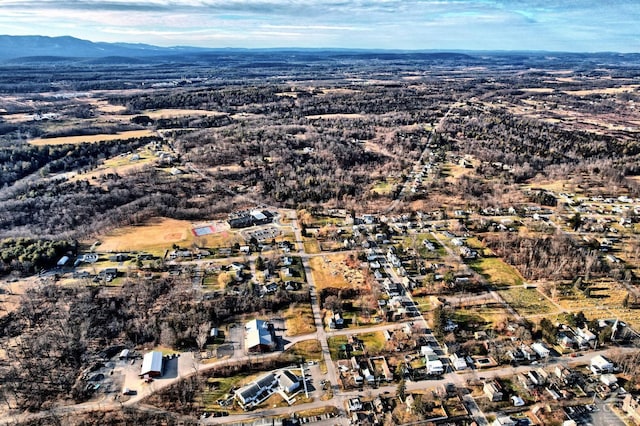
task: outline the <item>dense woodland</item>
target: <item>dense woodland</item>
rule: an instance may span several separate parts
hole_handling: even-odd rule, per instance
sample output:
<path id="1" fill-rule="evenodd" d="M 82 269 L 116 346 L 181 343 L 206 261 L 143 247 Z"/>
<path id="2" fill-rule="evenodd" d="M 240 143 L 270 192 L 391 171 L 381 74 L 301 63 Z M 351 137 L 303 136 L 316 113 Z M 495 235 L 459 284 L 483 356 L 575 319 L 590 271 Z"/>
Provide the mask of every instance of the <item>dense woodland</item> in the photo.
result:
<path id="1" fill-rule="evenodd" d="M 58 397 L 69 398 L 79 402 L 91 396 L 82 377 L 83 372 L 93 369 L 103 358 L 113 356 L 119 348 L 147 344 L 189 349 L 198 348 L 198 334 L 208 335 L 211 325 L 223 324 L 229 317 L 250 312 L 275 312 L 293 303 L 308 302 L 308 294 L 280 292 L 264 299 L 252 293 L 228 295 L 202 301 L 194 297 L 192 285 L 187 278 L 153 280 L 127 279 L 117 294 L 106 292 L 95 286 L 71 288 L 48 284 L 29 290 L 24 294 L 18 309 L 0 318 L 0 339 L 3 343 L 14 342 L 7 352 L 10 361 L 0 367 L 0 374 L 4 379 L 0 385 L 4 402 L 33 410 L 38 410 Z"/>
<path id="2" fill-rule="evenodd" d="M 632 195 L 640 193 L 638 184 L 625 178 L 639 173 L 640 142 L 636 133 L 620 127 L 608 131 L 589 123 L 594 120 L 565 121 L 564 112 L 609 120 L 631 120 L 635 111 L 629 107 L 640 98 L 634 89 L 577 96 L 575 91 L 632 85 L 639 69 L 631 57 L 617 64 L 609 55 L 596 58 L 568 54 L 562 61 L 535 56 L 480 58 L 463 55 L 376 55 L 372 59 L 364 55 L 308 54 L 313 70 L 299 61 L 305 56 L 286 56 L 268 64 L 265 57 L 257 55 L 253 64 L 238 56 L 225 57 L 225 66 L 214 65 L 214 57 L 203 57 L 189 65 L 97 64 L 90 70 L 77 63 L 58 63 L 66 72 L 49 77 L 49 91 L 39 89 L 39 78 L 29 88 L 27 75 L 41 71 L 45 64 L 22 64 L 0 69 L 11 74 L 16 88 L 40 92 L 7 97 L 0 106 L 1 153 L 0 158 L 0 235 L 10 236 L 82 238 L 119 225 L 140 223 L 156 215 L 193 220 L 217 217 L 250 201 L 292 207 L 330 206 L 373 211 L 386 207 L 397 194 L 371 191 L 377 183 L 389 177 L 403 181 L 408 167 L 429 148 L 443 156 L 471 154 L 479 161 L 476 176 L 466 176 L 456 182 L 434 179 L 425 182 L 423 195 L 404 195 L 406 203 L 421 199 L 431 206 L 430 194 L 441 194 L 483 208 L 513 190 L 509 186 L 542 176 L 586 175 L 603 186 L 627 187 Z M 108 159 L 130 153 L 151 142 L 170 144 L 174 166 L 193 172 L 177 178 L 157 165 L 140 167 L 137 173 L 106 173 L 87 181 L 59 177 L 62 172 L 90 173 Z M 75 145 L 32 146 L 29 137 L 107 133 L 134 128 L 158 129 L 165 136 Z M 124 109 L 126 121 L 115 121 L 85 98 L 64 97 L 64 90 L 86 90 L 91 80 L 96 86 L 118 80 L 121 87 L 145 88 L 134 92 L 112 91 L 99 96 L 102 101 Z M 149 112 L 164 109 L 209 110 L 215 115 L 194 114 L 177 117 L 151 117 Z M 32 120 L 14 122 L 9 114 L 31 114 Z M 286 70 L 296 83 L 284 82 L 279 76 Z M 553 81 L 557 69 L 572 77 Z M 468 71 L 462 65 L 483 65 L 483 70 Z M 509 166 L 509 171 L 491 166 L 497 163 Z M 591 69 L 595 60 L 602 70 Z"/>

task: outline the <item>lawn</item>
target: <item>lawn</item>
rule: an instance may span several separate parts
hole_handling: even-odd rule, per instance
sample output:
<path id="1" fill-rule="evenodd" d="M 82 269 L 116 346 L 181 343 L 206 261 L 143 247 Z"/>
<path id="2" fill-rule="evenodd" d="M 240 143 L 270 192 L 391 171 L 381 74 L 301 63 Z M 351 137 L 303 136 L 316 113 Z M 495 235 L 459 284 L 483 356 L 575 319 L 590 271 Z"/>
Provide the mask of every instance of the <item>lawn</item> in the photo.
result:
<path id="1" fill-rule="evenodd" d="M 490 284 L 500 287 L 501 286 L 521 286 L 523 283 L 523 278 L 517 270 L 497 257 L 482 257 L 484 258 L 476 259 L 469 263 L 469 266 L 488 280 Z"/>
<path id="2" fill-rule="evenodd" d="M 225 399 L 231 396 L 231 390 L 245 381 L 248 376 L 246 373 L 239 373 L 238 375 L 231 377 L 209 378 L 205 385 L 205 389 L 201 396 L 202 399 L 203 411 L 213 411 L 223 409 L 236 412 L 241 412 L 242 410 L 234 404 L 234 407 L 220 407 L 216 401 L 220 399 Z"/>
<path id="3" fill-rule="evenodd" d="M 322 360 L 322 352 L 320 342 L 316 339 L 311 339 L 298 342 L 293 345 L 288 349 L 287 349 L 286 353 L 302 358 L 306 361 L 311 360 Z"/>
<path id="4" fill-rule="evenodd" d="M 369 355 L 378 354 L 384 348 L 386 341 L 381 331 L 376 331 L 372 333 L 365 333 L 356 335 L 363 343 L 365 349 Z M 340 347 L 347 344 L 348 340 L 347 336 L 332 336 L 327 339 L 327 343 L 329 344 L 329 351 L 331 354 L 331 359 L 335 361 L 340 360 Z M 352 355 L 361 355 L 363 351 L 353 351 Z"/>
<path id="5" fill-rule="evenodd" d="M 312 309 L 309 304 L 293 304 L 285 311 L 283 315 L 285 319 L 285 327 L 286 329 L 285 336 L 294 336 L 311 333 L 316 331 Z"/>
<path id="6" fill-rule="evenodd" d="M 340 349 L 342 345 L 345 345 L 349 342 L 346 336 L 332 336 L 327 338 L 327 340 L 329 347 L 331 358 L 334 362 L 340 359 L 340 354 L 341 350 Z"/>
<path id="7" fill-rule="evenodd" d="M 383 196 L 391 194 L 396 188 L 399 179 L 386 179 L 375 183 L 371 190 L 371 191 Z"/>
<path id="8" fill-rule="evenodd" d="M 488 325 L 490 324 L 496 326 L 499 322 L 503 321 L 510 316 L 509 311 L 500 304 L 494 301 L 487 304 L 467 306 L 456 309 L 453 315 L 453 320 L 462 325 L 471 326 L 475 324 L 479 326 Z M 475 327 L 468 327 L 473 329 Z"/>
<path id="9" fill-rule="evenodd" d="M 499 290 L 498 292 L 506 302 L 522 316 L 551 313 L 557 311 L 556 307 L 534 288 L 515 287 L 510 289 Z"/>
<path id="10" fill-rule="evenodd" d="M 304 251 L 308 254 L 316 254 L 321 252 L 321 251 L 319 243 L 315 237 L 303 237 L 303 241 Z"/>
<path id="11" fill-rule="evenodd" d="M 419 297 L 413 296 L 412 298 L 420 311 L 424 313 L 431 311 L 434 307 L 432 303 L 432 296 L 423 296 L 425 297 L 417 296 Z"/>

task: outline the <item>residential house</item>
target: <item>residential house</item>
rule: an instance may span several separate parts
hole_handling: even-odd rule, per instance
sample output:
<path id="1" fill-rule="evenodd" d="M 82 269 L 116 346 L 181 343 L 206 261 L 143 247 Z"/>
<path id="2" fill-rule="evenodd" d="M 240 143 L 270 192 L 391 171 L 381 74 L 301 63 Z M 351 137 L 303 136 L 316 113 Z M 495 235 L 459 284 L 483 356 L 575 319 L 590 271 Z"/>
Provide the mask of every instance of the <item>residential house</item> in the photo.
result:
<path id="1" fill-rule="evenodd" d="M 455 353 L 449 356 L 450 360 L 453 367 L 456 371 L 467 370 L 468 366 L 464 358 L 459 356 Z"/>
<path id="2" fill-rule="evenodd" d="M 362 410 L 363 406 L 359 398 L 355 398 L 348 399 L 347 406 L 349 412 L 358 411 Z"/>
<path id="3" fill-rule="evenodd" d="M 484 394 L 493 402 L 502 401 L 503 397 L 502 387 L 495 381 L 484 382 L 483 390 Z"/>
<path id="4" fill-rule="evenodd" d="M 421 349 L 425 357 L 426 368 L 429 375 L 440 375 L 444 373 L 444 366 L 442 362 L 439 358 L 435 353 L 431 347 L 427 346 L 423 346 Z"/>
<path id="5" fill-rule="evenodd" d="M 531 345 L 531 349 L 541 358 L 545 358 L 549 357 L 550 353 L 550 351 L 543 342 L 536 342 Z"/>
<path id="6" fill-rule="evenodd" d="M 594 346 L 597 340 L 597 336 L 586 327 L 582 329 L 580 328 L 575 329 L 576 340 L 580 348 L 583 349 Z"/>
<path id="7" fill-rule="evenodd" d="M 525 402 L 520 396 L 516 395 L 512 395 L 511 398 L 512 402 L 515 407 L 519 407 L 525 405 Z"/>
<path id="8" fill-rule="evenodd" d="M 617 378 L 614 374 L 608 373 L 600 375 L 600 381 L 607 386 L 611 387 L 612 385 L 617 384 Z"/>

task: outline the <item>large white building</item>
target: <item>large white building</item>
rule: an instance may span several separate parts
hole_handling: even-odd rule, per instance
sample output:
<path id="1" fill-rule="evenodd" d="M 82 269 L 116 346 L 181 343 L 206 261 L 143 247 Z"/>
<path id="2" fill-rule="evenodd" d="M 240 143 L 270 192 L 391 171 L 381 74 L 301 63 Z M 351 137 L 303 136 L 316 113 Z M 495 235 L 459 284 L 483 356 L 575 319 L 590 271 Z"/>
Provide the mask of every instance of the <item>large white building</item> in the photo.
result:
<path id="1" fill-rule="evenodd" d="M 601 374 L 612 373 L 614 369 L 614 364 L 610 360 L 605 357 L 601 355 L 597 355 L 591 359 L 590 363 L 590 367 L 591 371 L 595 374 Z"/>
<path id="2" fill-rule="evenodd" d="M 269 322 L 262 320 L 255 319 L 245 324 L 245 350 L 248 352 L 266 352 L 275 350 L 276 346 L 275 335 L 272 327 Z"/>

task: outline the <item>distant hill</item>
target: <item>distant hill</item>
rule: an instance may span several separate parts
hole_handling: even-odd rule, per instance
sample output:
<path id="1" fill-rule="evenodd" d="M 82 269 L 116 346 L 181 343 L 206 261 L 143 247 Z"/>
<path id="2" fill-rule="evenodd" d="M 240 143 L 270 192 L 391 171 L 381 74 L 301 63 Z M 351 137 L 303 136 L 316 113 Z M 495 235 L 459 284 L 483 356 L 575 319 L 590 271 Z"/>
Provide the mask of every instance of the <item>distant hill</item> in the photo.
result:
<path id="1" fill-rule="evenodd" d="M 58 37 L 36 36 L 16 36 L 0 35 L 0 60 L 5 61 L 19 58 L 32 57 L 38 58 L 55 57 L 78 58 L 131 57 L 145 57 L 170 54 L 191 53 L 202 51 L 207 49 L 188 47 L 176 47 L 166 48 L 143 44 L 115 43 L 97 43 L 68 36 Z"/>
<path id="2" fill-rule="evenodd" d="M 217 63 L 221 61 L 238 66 L 253 67 L 277 67 L 282 65 L 307 64 L 318 61 L 371 60 L 383 62 L 406 61 L 419 61 L 431 63 L 454 62 L 468 65 L 499 61 L 510 64 L 533 61 L 557 62 L 572 61 L 581 62 L 588 60 L 610 64 L 637 63 L 640 59 L 640 54 L 621 54 L 612 52 L 584 53 L 498 51 L 494 52 L 475 51 L 397 50 L 332 48 L 281 48 L 259 49 L 233 48 L 203 48 L 184 46 L 162 47 L 145 44 L 93 42 L 68 36 L 58 37 L 36 36 L 18 36 L 0 35 L 0 63 L 15 63 L 34 64 L 45 66 L 53 63 L 83 65 L 133 64 L 163 62 Z"/>

